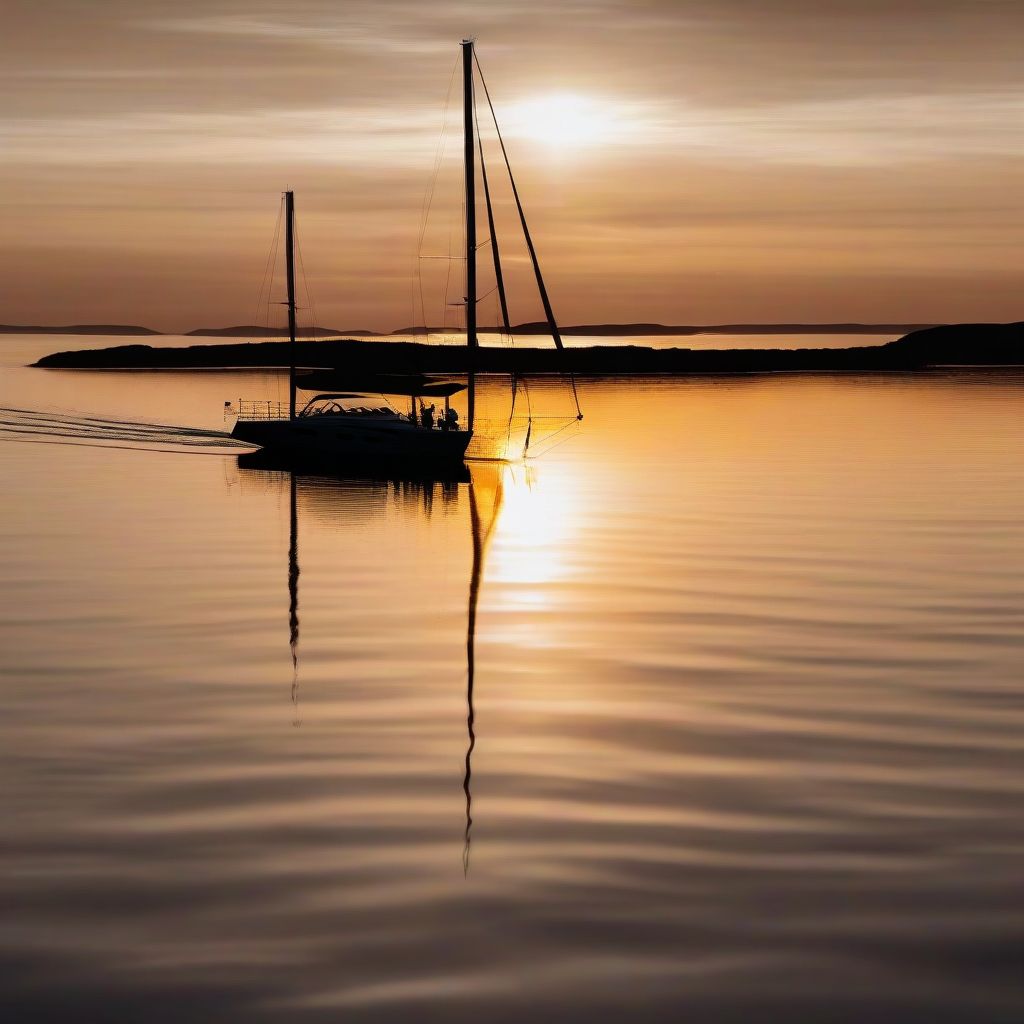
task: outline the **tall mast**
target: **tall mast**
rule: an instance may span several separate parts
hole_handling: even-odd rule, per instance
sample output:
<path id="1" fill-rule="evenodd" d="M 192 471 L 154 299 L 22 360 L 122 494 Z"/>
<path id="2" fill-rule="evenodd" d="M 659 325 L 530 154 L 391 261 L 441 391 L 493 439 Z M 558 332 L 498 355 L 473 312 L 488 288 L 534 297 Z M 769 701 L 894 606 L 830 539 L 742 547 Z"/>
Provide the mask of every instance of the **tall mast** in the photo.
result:
<path id="1" fill-rule="evenodd" d="M 468 429 L 473 430 L 475 411 L 475 356 L 473 350 L 477 349 L 476 245 L 475 168 L 473 70 L 473 40 L 463 40 L 462 45 L 464 125 L 464 159 L 466 238 L 466 333 L 469 352 L 468 365 Z"/>
<path id="2" fill-rule="evenodd" d="M 560 350 L 564 349 L 562 338 L 553 311 L 541 271 L 535 247 L 529 229 L 504 142 L 482 70 L 477 63 L 481 81 L 505 164 L 524 236 L 532 264 L 539 293 L 544 311 L 555 346 Z M 583 418 L 579 402 L 574 375 L 570 373 L 569 376 L 578 420 Z"/>
<path id="3" fill-rule="evenodd" d="M 286 230 L 286 265 L 289 338 L 289 420 L 295 419 L 296 413 L 296 318 L 294 260 L 294 191 L 286 191 L 285 196 Z"/>

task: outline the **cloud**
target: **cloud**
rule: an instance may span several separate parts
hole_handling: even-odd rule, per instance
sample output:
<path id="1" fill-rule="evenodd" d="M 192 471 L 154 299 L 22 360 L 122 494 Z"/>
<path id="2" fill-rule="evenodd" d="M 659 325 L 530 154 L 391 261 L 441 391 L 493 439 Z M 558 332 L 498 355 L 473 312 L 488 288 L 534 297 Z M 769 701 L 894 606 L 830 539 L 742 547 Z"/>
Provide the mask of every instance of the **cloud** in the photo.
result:
<path id="1" fill-rule="evenodd" d="M 1019 40 L 1024 35 L 1024 3 L 997 0 L 33 0 L 7 10 L 1 47 L 0 181 L 9 207 L 6 257 L 10 295 L 54 281 L 88 277 L 103 244 L 103 281 L 131 273 L 143 249 L 152 256 L 154 286 L 131 297 L 124 288 L 117 301 L 138 303 L 118 317 L 147 320 L 148 303 L 164 301 L 164 269 L 194 303 L 201 281 L 189 252 L 208 248 L 212 265 L 234 265 L 248 244 L 254 252 L 266 209 L 289 183 L 301 196 L 310 264 L 325 268 L 338 303 L 358 302 L 370 322 L 387 323 L 407 261 L 460 38 L 473 33 L 510 144 L 510 153 L 550 275 L 572 317 L 582 319 L 757 316 L 746 298 L 767 267 L 788 277 L 760 290 L 817 316 L 868 317 L 867 305 L 833 308 L 846 280 L 915 280 L 913 312 L 895 286 L 879 299 L 850 294 L 850 303 L 872 303 L 870 316 L 913 319 L 953 316 L 954 298 L 966 319 L 1012 315 L 1009 286 L 981 285 L 1013 266 L 1022 227 L 1016 202 L 1023 155 Z M 555 96 L 578 96 L 576 144 L 553 149 L 528 116 Z M 678 281 L 701 278 L 702 312 L 675 310 Z M 188 319 L 226 320 L 236 317 L 221 289 Z M 643 309 L 613 287 L 616 277 L 653 282 Z M 944 312 L 928 313 L 928 275 L 942 274 Z M 31 277 L 21 256 L 46 241 L 56 254 L 38 262 Z M 449 121 L 453 181 L 458 155 L 457 91 Z M 88 319 L 88 307 L 67 308 L 67 319 Z M 458 222 L 458 195 L 444 197 Z M 88 302 L 89 287 L 75 292 L 75 303 Z"/>
<path id="2" fill-rule="evenodd" d="M 994 156 L 1024 157 L 1024 139 L 1013 127 L 1024 122 L 1024 93 L 1005 92 L 973 95 L 913 95 L 712 109 L 654 99 L 625 101 L 603 97 L 528 96 L 497 109 L 506 139 L 526 142 L 519 155 L 534 159 L 548 132 L 562 132 L 568 157 L 600 164 L 603 151 L 627 148 L 630 153 L 666 156 L 685 162 L 816 165 L 829 167 L 894 166 L 923 161 L 962 161 Z M 134 114 L 89 117 L 10 119 L 0 122 L 0 137 L 7 162 L 71 163 L 178 162 L 269 163 L 302 160 L 358 166 L 401 164 L 426 168 L 438 138 L 439 111 L 426 103 L 415 107 L 380 104 L 261 111 Z M 460 131 L 454 111 L 449 111 L 448 129 L 453 138 Z"/>
<path id="3" fill-rule="evenodd" d="M 409 164 L 422 167 L 436 141 L 436 113 L 432 132 L 427 111 L 396 111 L 377 106 L 236 113 L 167 113 L 24 120 L 0 122 L 0 140 L 7 163 L 80 165 L 129 163 L 157 165 L 168 163 L 273 164 L 283 162 L 312 161 L 358 166 Z"/>
<path id="4" fill-rule="evenodd" d="M 793 103 L 728 111 L 693 111 L 676 122 L 680 131 L 687 134 L 695 151 L 718 158 L 730 155 L 753 162 L 788 163 L 834 166 L 898 165 L 910 162 L 967 159 L 989 156 L 1024 156 L 1024 138 L 1013 127 L 1024 123 L 1024 92 L 999 92 L 970 95 L 901 95 Z"/>
<path id="5" fill-rule="evenodd" d="M 360 23 L 349 17 L 325 25 L 321 20 L 305 21 L 300 18 L 291 21 L 262 19 L 240 14 L 223 14 L 151 20 L 139 23 L 144 27 L 158 31 L 215 36 L 247 37 L 278 44 L 307 44 L 314 47 L 369 53 L 379 56 L 414 56 L 452 50 L 452 41 L 419 37 L 408 26 L 386 30 L 381 26 L 366 22 Z"/>

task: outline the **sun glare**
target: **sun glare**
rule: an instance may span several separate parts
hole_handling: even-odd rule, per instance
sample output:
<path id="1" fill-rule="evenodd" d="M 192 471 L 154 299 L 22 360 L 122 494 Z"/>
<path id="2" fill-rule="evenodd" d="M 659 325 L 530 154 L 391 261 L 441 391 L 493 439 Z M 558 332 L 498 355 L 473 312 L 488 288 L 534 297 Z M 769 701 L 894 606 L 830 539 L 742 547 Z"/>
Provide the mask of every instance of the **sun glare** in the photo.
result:
<path id="1" fill-rule="evenodd" d="M 489 578 L 507 588 L 508 598 L 519 606 L 539 606 L 548 604 L 552 598 L 551 585 L 566 575 L 565 557 L 575 516 L 574 493 L 570 482 L 553 474 L 545 474 L 542 478 L 503 467 L 503 497 L 497 520 L 490 560 Z"/>
<path id="2" fill-rule="evenodd" d="M 599 144 L 610 140 L 616 129 L 615 118 L 602 104 L 591 98 L 571 93 L 557 93 L 526 99 L 509 109 L 501 119 L 505 123 L 508 134 L 512 134 L 561 149 Z"/>

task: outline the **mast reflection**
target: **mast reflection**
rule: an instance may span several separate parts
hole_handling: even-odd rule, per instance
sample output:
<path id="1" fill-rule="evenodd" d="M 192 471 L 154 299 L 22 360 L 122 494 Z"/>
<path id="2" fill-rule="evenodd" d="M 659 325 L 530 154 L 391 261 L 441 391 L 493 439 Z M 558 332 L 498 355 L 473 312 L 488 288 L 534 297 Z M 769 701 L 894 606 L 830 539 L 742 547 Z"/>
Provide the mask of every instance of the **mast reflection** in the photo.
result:
<path id="1" fill-rule="evenodd" d="M 463 786 L 466 802 L 466 821 L 464 837 L 463 860 L 464 875 L 468 875 L 470 857 L 472 820 L 472 755 L 476 745 L 474 697 L 475 671 L 475 641 L 478 604 L 486 550 L 497 521 L 502 501 L 502 468 L 497 466 L 482 466 L 474 469 L 469 490 L 472 543 L 472 559 L 468 600 L 466 649 L 467 671 L 467 745 Z M 490 512 L 486 519 L 481 515 L 481 504 L 486 508 L 489 503 Z"/>
<path id="2" fill-rule="evenodd" d="M 293 727 L 301 725 L 299 706 L 298 654 L 299 632 L 298 599 L 299 566 L 298 555 L 297 506 L 297 482 L 295 472 L 290 472 L 289 477 L 290 505 L 290 531 L 288 567 L 289 613 L 289 641 L 293 671 L 291 690 L 291 700 L 293 707 Z"/>
<path id="3" fill-rule="evenodd" d="M 292 665 L 291 701 L 293 708 L 293 726 L 302 725 L 299 700 L 299 643 L 300 639 L 298 501 L 301 486 L 305 510 L 316 518 L 336 520 L 339 513 L 350 517 L 380 514 L 394 499 L 430 517 L 438 500 L 447 507 L 459 500 L 460 484 L 468 484 L 472 553 L 467 605 L 466 642 L 466 717 L 467 743 L 462 784 L 465 797 L 463 869 L 468 876 L 472 835 L 472 758 L 476 744 L 474 694 L 476 670 L 475 645 L 479 601 L 487 551 L 503 502 L 503 474 L 505 467 L 499 464 L 476 464 L 471 471 L 464 465 L 442 473 L 406 469 L 387 472 L 370 469 L 348 472 L 343 477 L 320 463 L 301 462 L 262 451 L 238 456 L 238 468 L 246 474 L 280 482 L 287 476 L 289 501 L 288 600 L 289 645 Z"/>

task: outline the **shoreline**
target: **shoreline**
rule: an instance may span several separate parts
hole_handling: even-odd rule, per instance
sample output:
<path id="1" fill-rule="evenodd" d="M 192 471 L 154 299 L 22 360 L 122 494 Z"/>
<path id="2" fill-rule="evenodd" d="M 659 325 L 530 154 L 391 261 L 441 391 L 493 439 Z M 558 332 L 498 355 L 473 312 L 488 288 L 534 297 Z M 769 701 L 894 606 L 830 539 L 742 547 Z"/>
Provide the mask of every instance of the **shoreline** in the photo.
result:
<path id="1" fill-rule="evenodd" d="M 920 330 L 881 345 L 844 348 L 702 349 L 674 348 L 658 349 L 637 345 L 573 347 L 562 349 L 531 347 L 482 347 L 471 350 L 464 346 L 358 339 L 298 341 L 295 348 L 296 364 L 303 368 L 347 369 L 356 372 L 387 373 L 464 374 L 471 368 L 479 373 L 528 374 L 572 374 L 584 377 L 675 376 L 724 373 L 917 371 L 940 365 L 977 366 L 1024 366 L 1024 323 L 955 325 Z M 287 367 L 293 351 L 285 340 L 156 348 L 139 343 L 102 348 L 55 352 L 32 363 L 37 368 L 123 370 L 215 370 Z"/>
<path id="2" fill-rule="evenodd" d="M 814 371 L 851 372 L 919 369 L 922 364 L 918 356 L 893 344 L 835 349 L 657 349 L 639 346 L 596 346 L 562 349 L 483 347 L 471 351 L 464 346 L 344 339 L 335 341 L 297 342 L 296 363 L 302 368 L 346 368 L 354 371 L 465 374 L 471 365 L 478 373 L 529 374 L 572 374 L 589 377 Z M 179 370 L 183 371 L 273 368 L 289 366 L 289 342 L 267 341 L 160 348 L 139 344 L 52 353 L 32 364 L 38 368 L 117 370 Z"/>

